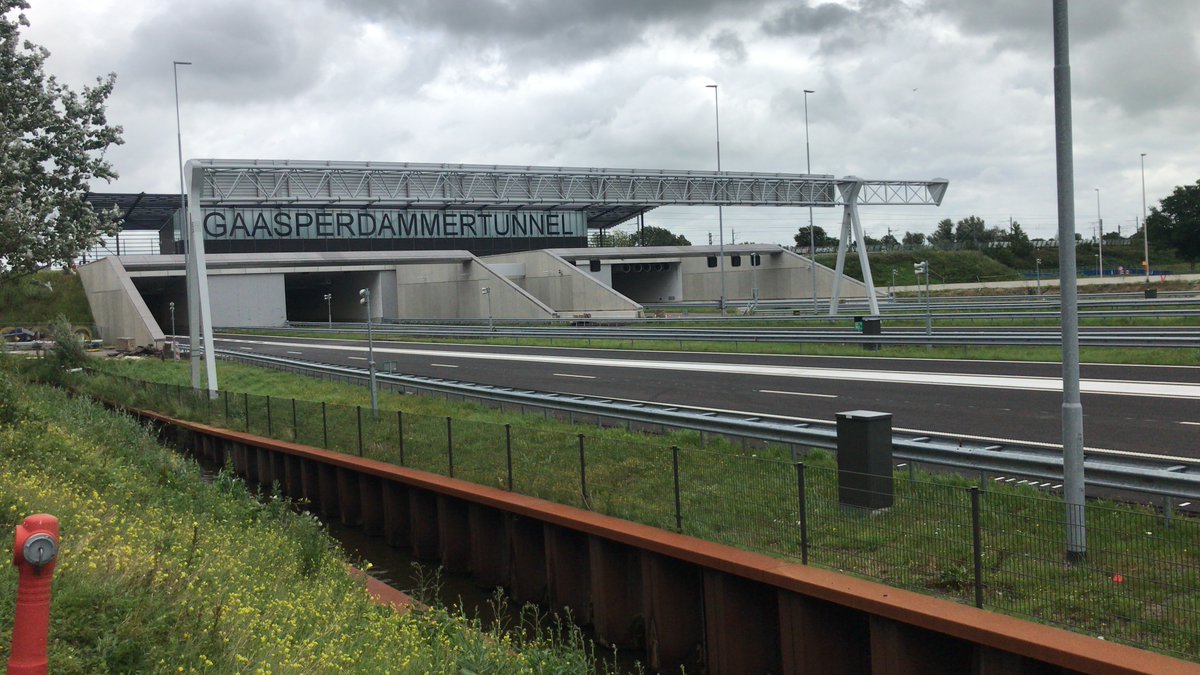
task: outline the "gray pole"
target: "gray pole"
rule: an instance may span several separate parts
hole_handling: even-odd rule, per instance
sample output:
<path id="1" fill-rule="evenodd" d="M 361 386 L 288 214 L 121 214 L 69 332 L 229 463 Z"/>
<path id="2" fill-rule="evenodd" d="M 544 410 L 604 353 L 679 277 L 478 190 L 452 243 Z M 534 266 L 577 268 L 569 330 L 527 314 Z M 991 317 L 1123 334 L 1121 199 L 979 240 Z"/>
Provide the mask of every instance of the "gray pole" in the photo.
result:
<path id="1" fill-rule="evenodd" d="M 1069 562 L 1082 562 L 1086 557 L 1085 489 L 1083 454 L 1083 420 L 1080 396 L 1078 338 L 1078 324 L 1073 171 L 1073 149 L 1067 0 L 1053 0 L 1054 77 L 1055 101 L 1059 249 L 1063 396 L 1062 411 L 1062 435 L 1064 458 L 1064 494 L 1066 525 L 1066 557 Z"/>
<path id="2" fill-rule="evenodd" d="M 718 239 L 719 247 L 720 299 L 719 304 L 721 314 L 725 315 L 726 296 L 724 242 L 723 237 L 723 206 L 718 203 L 719 235 Z M 721 172 L 719 117 L 719 108 L 718 85 L 714 84 L 705 86 L 714 89 L 714 106 L 716 125 L 716 141 L 717 171 Z"/>
<path id="3" fill-rule="evenodd" d="M 926 334 L 932 336 L 931 296 L 930 271 L 929 261 L 924 262 L 926 281 L 926 307 L 927 311 L 926 322 Z M 932 340 L 930 343 L 932 347 Z"/>
<path id="4" fill-rule="evenodd" d="M 1145 183 L 1144 160 L 1146 153 L 1141 153 L 1141 166 L 1142 198 L 1143 206 L 1142 223 L 1144 246 L 1144 262 L 1145 270 L 1146 288 L 1149 289 L 1150 279 L 1150 269 L 1148 251 L 1148 232 L 1146 198 Z"/>
<path id="5" fill-rule="evenodd" d="M 1037 285 L 1037 294 L 1040 298 L 1040 257 L 1036 257 L 1035 260 L 1036 283 Z"/>
<path id="6" fill-rule="evenodd" d="M 1097 200 L 1097 210 L 1098 224 L 1097 228 L 1098 236 L 1098 266 L 1099 276 L 1103 278 L 1103 236 L 1102 219 L 1100 205 L 1100 188 L 1095 188 Z"/>
<path id="7" fill-rule="evenodd" d="M 818 312 L 817 291 L 817 273 L 815 259 L 815 232 L 813 218 L 813 207 L 810 205 L 808 209 L 809 213 L 810 229 L 810 261 L 812 290 L 813 310 L 814 315 Z M 805 89 L 804 94 L 805 128 L 806 138 L 806 172 L 811 175 L 811 163 L 807 99 L 808 94 L 815 93 L 815 91 Z"/>
<path id="8" fill-rule="evenodd" d="M 189 329 L 189 357 L 192 389 L 199 389 L 201 385 L 200 356 L 198 347 L 200 342 L 200 314 L 198 280 L 195 257 L 190 244 L 192 234 L 191 229 L 191 221 L 186 204 L 186 192 L 182 149 L 178 78 L 178 65 L 191 65 L 191 62 L 173 61 L 175 103 L 177 122 L 177 142 L 180 182 L 180 218 L 181 234 L 185 241 L 185 285 L 187 298 Z"/>
<path id="9" fill-rule="evenodd" d="M 323 295 L 327 303 L 327 326 L 331 331 L 332 325 L 332 321 L 331 304 L 332 294 L 328 293 Z"/>
<path id="10" fill-rule="evenodd" d="M 360 292 L 360 301 L 367 306 L 368 351 L 369 382 L 371 405 L 374 418 L 378 419 L 378 405 L 376 371 L 376 365 L 373 353 L 373 339 L 371 305 L 371 294 L 369 289 L 362 289 Z"/>

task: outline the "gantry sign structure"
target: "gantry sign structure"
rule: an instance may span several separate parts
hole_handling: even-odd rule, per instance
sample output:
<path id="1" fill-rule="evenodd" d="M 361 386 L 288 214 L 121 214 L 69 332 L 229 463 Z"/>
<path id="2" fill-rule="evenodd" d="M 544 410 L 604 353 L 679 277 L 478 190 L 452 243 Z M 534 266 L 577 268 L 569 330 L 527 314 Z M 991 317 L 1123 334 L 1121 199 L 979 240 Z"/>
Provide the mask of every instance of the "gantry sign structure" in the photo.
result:
<path id="1" fill-rule="evenodd" d="M 317 207 L 330 219 L 328 233 L 336 234 L 343 217 L 347 236 L 355 236 L 354 227 L 369 214 L 370 229 L 394 212 L 472 213 L 468 233 L 462 216 L 456 216 L 450 229 L 443 218 L 436 236 L 440 239 L 501 234 L 487 228 L 489 213 L 584 213 L 583 227 L 594 229 L 613 227 L 659 206 L 676 205 L 710 206 L 844 207 L 830 311 L 836 315 L 845 258 L 851 240 L 864 240 L 858 206 L 940 205 L 948 184 L 948 180 L 875 180 L 819 174 L 658 170 L 453 164 L 194 159 L 186 163 L 189 251 L 189 288 L 198 292 L 201 305 L 207 305 L 205 289 L 195 286 L 203 276 L 204 238 L 214 236 L 205 219 L 216 209 L 255 211 L 254 217 L 264 219 L 261 236 L 272 236 L 272 218 L 287 211 L 289 217 L 279 221 L 290 237 L 299 229 L 290 214 L 297 209 Z M 879 312 L 865 247 L 857 246 L 872 315 Z M 541 222 L 542 232 L 566 233 L 571 225 L 554 219 L 554 223 Z M 207 344 L 207 315 L 190 324 L 205 326 Z M 245 226 L 247 236 L 254 236 L 250 226 Z"/>

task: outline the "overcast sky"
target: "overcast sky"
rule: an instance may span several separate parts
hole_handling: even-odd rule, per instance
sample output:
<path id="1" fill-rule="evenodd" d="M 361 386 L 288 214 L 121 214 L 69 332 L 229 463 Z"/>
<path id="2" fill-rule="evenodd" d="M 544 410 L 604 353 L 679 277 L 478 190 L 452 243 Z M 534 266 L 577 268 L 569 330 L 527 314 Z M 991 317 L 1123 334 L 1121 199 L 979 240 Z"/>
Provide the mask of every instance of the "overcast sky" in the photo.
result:
<path id="1" fill-rule="evenodd" d="M 722 169 L 805 173 L 804 89 L 811 89 L 808 104 L 812 172 L 877 179 L 950 179 L 942 207 L 877 207 L 861 209 L 868 234 L 931 232 L 939 219 L 979 215 L 991 226 L 1019 220 L 1031 236 L 1053 237 L 1056 229 L 1051 0 L 855 0 L 825 3 L 796 0 L 33 0 L 25 36 L 51 50 L 48 70 L 76 88 L 109 71 L 119 76 L 109 107 L 110 120 L 124 127 L 125 144 L 108 153 L 121 179 L 96 191 L 176 192 L 178 181 L 172 60 L 193 61 L 179 72 L 184 157 L 402 161 L 634 168 L 716 169 L 713 83 L 719 84 Z M 1145 176 L 1149 204 L 1200 177 L 1200 3 L 1195 0 L 1091 0 L 1071 4 L 1071 43 L 1077 231 L 1095 232 L 1097 186 L 1105 229 L 1129 233 L 1142 210 L 1140 153 L 1146 153 Z M 725 209 L 726 240 L 789 244 L 807 209 Z M 646 220 L 704 244 L 717 231 L 715 209 L 674 207 L 652 211 Z M 836 231 L 841 211 L 817 209 L 817 224 Z"/>

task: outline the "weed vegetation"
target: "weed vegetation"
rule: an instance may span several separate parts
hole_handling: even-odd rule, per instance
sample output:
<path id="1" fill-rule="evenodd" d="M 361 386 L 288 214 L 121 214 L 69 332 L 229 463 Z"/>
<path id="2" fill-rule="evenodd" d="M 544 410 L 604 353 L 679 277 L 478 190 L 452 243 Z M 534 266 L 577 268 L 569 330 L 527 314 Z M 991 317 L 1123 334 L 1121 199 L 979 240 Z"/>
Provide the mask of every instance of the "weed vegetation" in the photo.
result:
<path id="1" fill-rule="evenodd" d="M 181 417 L 368 457 L 576 506 L 742 548 L 812 564 L 969 604 L 977 588 L 987 608 L 1197 660 L 1200 656 L 1200 522 L 1180 515 L 1169 518 L 1152 507 L 1092 501 L 1087 505 L 1088 555 L 1086 565 L 1065 562 L 1064 505 L 1050 483 L 1000 484 L 986 477 L 907 470 L 895 476 L 893 507 L 870 516 L 839 505 L 836 463 L 828 453 L 678 432 L 654 436 L 635 429 L 597 426 L 602 420 L 577 420 L 589 425 L 460 403 L 383 391 L 378 419 L 371 414 L 365 388 L 226 363 L 218 364 L 223 393 L 215 400 L 190 394 L 187 365 L 144 360 L 104 363 L 102 373 L 80 379 L 78 385 L 95 395 Z M 976 517 L 972 515 L 972 488 L 980 501 Z M 981 546 L 974 550 L 971 532 L 979 529 Z M 803 453 L 803 466 L 795 463 L 795 451 Z M 678 467 L 678 510 L 674 467 Z M 586 483 L 579 468 L 586 461 Z"/>
<path id="2" fill-rule="evenodd" d="M 434 607 L 401 614 L 370 601 L 363 583 L 347 574 L 347 560 L 317 520 L 278 495 L 259 500 L 236 477 L 222 472 L 206 483 L 194 464 L 159 446 L 149 432 L 128 416 L 112 413 L 86 397 L 71 397 L 56 388 L 20 382 L 8 370 L 0 371 L 0 517 L 8 534 L 27 515 L 44 512 L 59 517 L 63 544 L 55 573 L 49 647 L 50 673 L 145 672 L 234 672 L 571 673 L 607 671 L 573 629 L 508 631 L 501 624 L 485 626 L 446 609 Z M 17 574 L 8 564 L 0 576 L 0 660 L 9 653 Z"/>
<path id="3" fill-rule="evenodd" d="M 0 328 L 24 327 L 30 329 L 46 326 L 61 314 L 68 320 L 75 325 L 91 325 L 93 318 L 82 285 L 77 274 L 46 270 L 29 276 L 9 278 L 0 284 Z"/>

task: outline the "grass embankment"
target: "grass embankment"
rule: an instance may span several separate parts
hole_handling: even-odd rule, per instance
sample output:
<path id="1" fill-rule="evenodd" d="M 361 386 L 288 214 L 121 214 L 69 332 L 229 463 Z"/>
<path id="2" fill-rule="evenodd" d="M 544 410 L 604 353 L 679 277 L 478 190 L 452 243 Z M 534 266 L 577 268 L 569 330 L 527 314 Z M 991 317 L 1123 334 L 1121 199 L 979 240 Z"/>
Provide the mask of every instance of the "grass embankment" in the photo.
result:
<path id="1" fill-rule="evenodd" d="M 259 503 L 236 478 L 221 473 L 211 484 L 202 481 L 195 465 L 164 449 L 134 420 L 44 386 L 20 384 L 0 371 L 0 515 L 10 543 L 12 528 L 30 513 L 48 512 L 61 520 L 62 547 L 55 575 L 50 634 L 50 673 L 206 671 L 211 672 L 591 672 L 597 665 L 583 652 L 577 633 L 568 633 L 569 645 L 542 636 L 516 637 L 437 608 L 400 614 L 371 602 L 362 583 L 347 575 L 347 560 L 314 517 L 297 513 L 281 498 Z M 9 653 L 17 569 L 6 564 L 0 579 L 0 661 Z"/>
<path id="2" fill-rule="evenodd" d="M 448 473 L 451 436 L 456 477 L 499 488 L 506 487 L 506 424 L 510 426 L 515 491 L 669 529 L 675 528 L 671 445 L 679 446 L 680 512 L 683 533 L 795 560 L 801 555 L 797 479 L 789 448 L 738 443 L 685 431 L 661 437 L 608 428 L 584 427 L 466 404 L 383 392 L 379 422 L 363 409 L 363 456 L 442 474 Z M 1177 516 L 1167 528 L 1155 509 L 1089 503 L 1088 564 L 1065 565 L 1064 505 L 1055 493 L 985 481 L 981 497 L 982 585 L 985 607 L 1200 660 L 1199 523 Z M 969 480 L 953 475 L 897 476 L 895 506 L 868 519 L 843 511 L 838 504 L 835 464 L 827 453 L 813 452 L 805 459 L 805 487 L 810 563 L 963 602 L 973 602 L 974 579 Z M 223 390 L 253 395 L 227 394 L 216 401 L 188 396 L 186 364 L 123 361 L 104 364 L 108 371 L 185 386 L 145 388 L 105 377 L 90 378 L 82 384 L 95 393 L 176 415 L 358 454 L 358 406 L 367 407 L 368 393 L 361 387 L 329 383 L 290 374 L 222 363 L 218 366 Z M 581 498 L 579 434 L 584 434 L 588 498 Z"/>
<path id="3" fill-rule="evenodd" d="M 94 322 L 81 282 L 77 274 L 51 271 L 43 271 L 33 275 L 7 279 L 0 283 L 0 328 L 21 327 L 32 329 L 37 326 L 49 324 L 60 315 L 64 315 L 71 324 L 88 326 Z"/>

